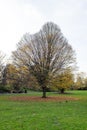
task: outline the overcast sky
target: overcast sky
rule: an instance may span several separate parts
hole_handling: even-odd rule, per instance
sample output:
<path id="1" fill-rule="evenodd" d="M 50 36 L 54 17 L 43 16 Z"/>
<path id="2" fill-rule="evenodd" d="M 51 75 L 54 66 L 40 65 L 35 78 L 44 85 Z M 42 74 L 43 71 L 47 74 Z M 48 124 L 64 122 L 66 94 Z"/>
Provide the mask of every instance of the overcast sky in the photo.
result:
<path id="1" fill-rule="evenodd" d="M 37 32 L 42 26 L 44 24 L 49 21 L 51 21 L 57 24 L 61 29 L 61 30 L 68 41 L 76 52 L 77 61 L 79 68 L 80 71 L 87 72 L 87 27 L 87 0 L 0 0 L 0 50 L 4 52 L 6 55 L 10 56 L 11 52 L 11 51 L 15 50 L 16 46 L 16 45 L 24 34 L 28 32 L 31 34 Z"/>

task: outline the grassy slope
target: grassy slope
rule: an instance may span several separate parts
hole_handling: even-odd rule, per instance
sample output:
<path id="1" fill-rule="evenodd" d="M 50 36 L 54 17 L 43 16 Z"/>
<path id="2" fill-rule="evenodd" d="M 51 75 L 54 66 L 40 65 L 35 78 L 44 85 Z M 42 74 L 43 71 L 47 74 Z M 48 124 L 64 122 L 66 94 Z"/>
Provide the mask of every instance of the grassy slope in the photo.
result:
<path id="1" fill-rule="evenodd" d="M 71 94 L 71 96 L 73 96 L 81 98 L 82 99 L 78 101 L 58 102 L 20 102 L 10 101 L 6 99 L 14 95 L 0 95 L 0 130 L 87 130 L 87 91 L 72 91 Z M 36 95 L 37 97 L 37 95 L 41 96 L 41 94 L 39 93 L 35 93 L 31 92 L 33 93 L 27 94 L 27 96 Z M 57 97 L 57 94 L 52 93 L 48 93 L 49 97 L 51 94 L 51 96 L 56 95 Z M 25 94 L 21 94 L 24 95 L 25 97 Z M 69 95 L 70 97 L 70 94 Z"/>

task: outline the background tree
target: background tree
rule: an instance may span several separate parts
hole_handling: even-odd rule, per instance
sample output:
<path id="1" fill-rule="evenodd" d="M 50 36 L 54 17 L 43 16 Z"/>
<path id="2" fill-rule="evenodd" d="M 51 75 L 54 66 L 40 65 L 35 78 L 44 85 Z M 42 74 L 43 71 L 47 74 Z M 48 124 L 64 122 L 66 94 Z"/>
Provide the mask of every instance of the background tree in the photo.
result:
<path id="1" fill-rule="evenodd" d="M 77 74 L 76 79 L 76 84 L 75 82 L 76 87 L 74 88 L 79 89 L 83 89 L 84 88 L 85 80 L 85 75 L 86 77 L 85 73 L 81 72 Z"/>
<path id="2" fill-rule="evenodd" d="M 53 86 L 58 89 L 58 90 L 60 93 L 64 93 L 65 90 L 70 89 L 71 89 L 72 85 L 73 87 L 74 81 L 74 76 L 71 70 L 69 69 L 67 69 L 59 75 L 52 80 L 54 81 L 51 81 Z"/>
<path id="3" fill-rule="evenodd" d="M 3 73 L 5 65 L 5 54 L 4 53 L 0 51 L 0 92 L 3 92 L 4 87 L 3 89 L 3 82 L 2 84 L 3 78 Z"/>
<path id="4" fill-rule="evenodd" d="M 2 74 L 4 68 L 4 64 L 5 54 L 3 54 L 0 50 L 0 83 L 2 83 L 2 77 L 3 79 Z"/>
<path id="5" fill-rule="evenodd" d="M 43 91 L 43 95 L 42 97 L 46 98 L 46 93 L 47 85 L 49 82 L 50 77 L 54 77 L 64 71 L 66 70 L 64 69 L 71 67 L 75 61 L 75 54 L 71 46 L 63 35 L 59 27 L 55 24 L 51 22 L 49 22 L 45 24 L 39 32 L 33 35 L 25 34 L 21 40 L 18 44 L 17 46 L 17 50 L 13 52 L 13 60 L 15 65 L 20 66 L 26 66 L 32 75 L 36 78 L 38 83 L 42 89 Z"/>
<path id="6" fill-rule="evenodd" d="M 84 90 L 87 90 L 87 76 L 84 81 Z"/>
<path id="7" fill-rule="evenodd" d="M 7 64 L 3 72 L 3 85 L 5 85 L 7 90 L 10 92 L 23 92 L 26 88 L 28 81 L 29 74 L 27 77 L 27 73 L 26 68 L 22 67 L 23 68 L 19 68 L 15 66 L 12 64 Z"/>

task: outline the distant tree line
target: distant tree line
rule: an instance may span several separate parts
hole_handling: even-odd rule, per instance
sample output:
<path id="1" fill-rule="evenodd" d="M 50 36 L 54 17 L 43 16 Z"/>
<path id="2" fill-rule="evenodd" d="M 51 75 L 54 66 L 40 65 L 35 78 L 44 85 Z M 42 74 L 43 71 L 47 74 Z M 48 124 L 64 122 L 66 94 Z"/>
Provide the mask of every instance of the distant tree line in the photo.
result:
<path id="1" fill-rule="evenodd" d="M 18 68 L 16 67 L 12 64 L 7 64 L 4 68 L 2 72 L 2 76 L 0 78 L 0 91 L 1 93 L 5 92 L 14 93 L 24 93 L 22 92 L 26 93 L 27 91 L 28 90 L 41 91 L 41 88 L 38 83 L 35 77 L 31 75 L 27 69 L 25 68 Z M 76 78 L 75 80 L 74 75 L 70 70 L 66 70 L 65 72 L 61 74 L 57 77 L 52 79 L 53 78 L 51 78 L 47 87 L 47 90 L 45 91 L 57 91 L 61 93 L 64 93 L 66 89 L 67 90 L 87 90 L 87 77 L 84 76 L 83 73 L 78 73 Z"/>

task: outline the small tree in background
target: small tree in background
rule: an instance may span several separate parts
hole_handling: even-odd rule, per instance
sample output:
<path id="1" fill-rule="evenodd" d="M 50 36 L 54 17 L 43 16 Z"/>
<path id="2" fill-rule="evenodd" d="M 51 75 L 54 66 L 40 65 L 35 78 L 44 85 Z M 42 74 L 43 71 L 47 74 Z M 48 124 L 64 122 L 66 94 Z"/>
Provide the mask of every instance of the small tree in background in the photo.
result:
<path id="1" fill-rule="evenodd" d="M 84 90 L 87 90 L 87 76 L 84 81 Z"/>
<path id="2" fill-rule="evenodd" d="M 3 74 L 3 85 L 7 86 L 8 91 L 11 92 L 23 92 L 23 89 L 28 89 L 26 87 L 28 83 L 28 79 L 29 77 L 27 76 L 30 76 L 26 73 L 29 72 L 25 70 L 27 69 L 23 67 L 21 68 L 19 68 L 15 66 L 12 64 L 7 64 L 4 69 Z"/>
<path id="3" fill-rule="evenodd" d="M 78 89 L 83 89 L 85 85 L 85 77 L 86 77 L 85 73 L 81 72 L 77 74 L 76 79 L 75 88 Z"/>
<path id="4" fill-rule="evenodd" d="M 4 62 L 5 58 L 5 54 L 3 54 L 0 50 L 0 83 L 2 83 L 3 76 L 4 64 L 5 60 Z"/>
<path id="5" fill-rule="evenodd" d="M 71 89 L 71 88 L 74 83 L 74 76 L 71 71 L 72 70 L 67 69 L 59 75 L 53 79 L 52 84 L 55 88 L 57 88 L 60 93 L 64 93 L 66 91 L 64 90 L 70 89 Z"/>

